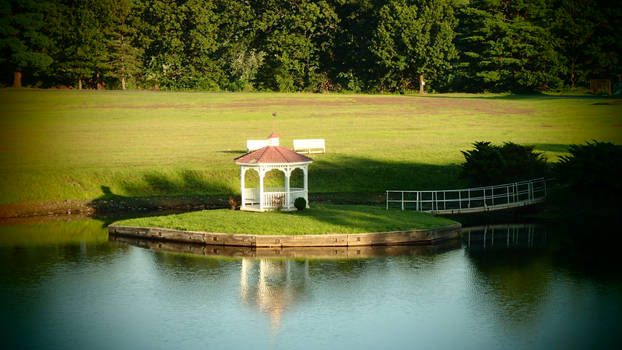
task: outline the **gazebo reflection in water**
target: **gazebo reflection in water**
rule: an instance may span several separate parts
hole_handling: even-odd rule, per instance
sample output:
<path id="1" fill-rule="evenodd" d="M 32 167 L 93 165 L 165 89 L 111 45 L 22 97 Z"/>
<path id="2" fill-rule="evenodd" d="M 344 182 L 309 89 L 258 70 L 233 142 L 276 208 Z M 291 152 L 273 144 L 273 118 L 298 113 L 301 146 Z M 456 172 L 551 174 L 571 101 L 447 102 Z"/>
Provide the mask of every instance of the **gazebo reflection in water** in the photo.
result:
<path id="1" fill-rule="evenodd" d="M 308 260 L 303 261 L 291 260 L 254 259 L 244 258 L 242 262 L 240 288 L 240 297 L 243 304 L 257 306 L 261 312 L 269 314 L 272 330 L 275 334 L 279 330 L 282 314 L 305 294 L 305 289 L 309 282 L 309 264 Z"/>

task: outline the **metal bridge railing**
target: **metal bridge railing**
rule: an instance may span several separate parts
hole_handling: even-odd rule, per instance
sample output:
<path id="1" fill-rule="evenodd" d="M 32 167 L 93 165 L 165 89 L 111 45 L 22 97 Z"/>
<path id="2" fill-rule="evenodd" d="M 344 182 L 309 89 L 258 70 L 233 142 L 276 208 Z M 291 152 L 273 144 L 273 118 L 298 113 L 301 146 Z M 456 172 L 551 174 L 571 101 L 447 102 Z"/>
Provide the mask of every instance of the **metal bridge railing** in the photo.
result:
<path id="1" fill-rule="evenodd" d="M 386 190 L 386 209 L 398 207 L 402 210 L 413 210 L 439 214 L 450 213 L 457 213 L 478 212 L 516 207 L 541 202 L 546 198 L 546 179 L 540 178 L 531 180 L 492 186 L 462 189 L 448 190 L 414 191 Z"/>

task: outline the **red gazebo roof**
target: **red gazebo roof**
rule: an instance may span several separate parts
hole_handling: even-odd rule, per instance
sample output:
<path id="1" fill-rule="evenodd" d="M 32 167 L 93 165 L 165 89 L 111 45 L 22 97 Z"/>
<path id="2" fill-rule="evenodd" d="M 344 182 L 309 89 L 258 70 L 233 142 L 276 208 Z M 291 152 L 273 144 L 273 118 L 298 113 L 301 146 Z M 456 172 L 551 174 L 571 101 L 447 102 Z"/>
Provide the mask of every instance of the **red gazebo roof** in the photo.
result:
<path id="1" fill-rule="evenodd" d="M 267 146 L 236 158 L 235 159 L 236 164 L 260 164 L 289 163 L 302 163 L 306 162 L 310 163 L 314 160 L 312 159 L 281 146 Z"/>

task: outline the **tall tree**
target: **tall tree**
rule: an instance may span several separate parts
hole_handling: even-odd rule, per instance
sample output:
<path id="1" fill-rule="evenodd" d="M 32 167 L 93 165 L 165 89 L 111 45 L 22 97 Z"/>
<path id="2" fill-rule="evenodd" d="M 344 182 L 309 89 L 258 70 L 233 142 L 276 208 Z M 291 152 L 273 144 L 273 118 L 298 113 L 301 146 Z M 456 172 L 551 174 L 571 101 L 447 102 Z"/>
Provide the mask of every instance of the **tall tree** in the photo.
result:
<path id="1" fill-rule="evenodd" d="M 332 76 L 341 87 L 354 92 L 359 92 L 365 90 L 374 90 L 376 87 L 374 83 L 377 68 L 375 64 L 376 59 L 371 50 L 371 44 L 374 31 L 378 24 L 375 0 L 359 0 L 355 1 L 341 0 L 335 0 L 335 10 L 341 22 L 335 37 L 335 44 L 332 50 L 331 63 L 333 72 Z"/>
<path id="2" fill-rule="evenodd" d="M 46 2 L 40 2 L 32 0 L 0 0 L 0 69 L 4 74 L 13 73 L 13 86 L 22 87 L 23 70 L 28 70 L 30 74 L 36 75 L 42 72 L 53 62 L 49 54 L 54 42 L 43 32 L 45 9 L 51 5 Z"/>
<path id="3" fill-rule="evenodd" d="M 184 15 L 180 8 L 184 3 L 180 1 L 146 0 L 144 6 L 142 16 L 145 23 L 144 34 L 145 38 L 145 51 L 146 81 L 155 87 L 182 88 L 181 80 L 189 72 L 184 64 L 184 40 L 182 36 L 183 32 Z"/>
<path id="4" fill-rule="evenodd" d="M 221 81 L 223 72 L 217 65 L 215 54 L 219 49 L 220 44 L 217 37 L 218 31 L 218 26 L 217 17 L 214 11 L 216 7 L 214 1 L 196 0 L 188 0 L 182 8 L 184 14 L 185 26 L 184 30 L 185 34 L 185 60 L 190 68 L 190 73 L 186 80 L 188 81 L 188 85 L 201 89 L 215 90 L 219 88 L 219 82 Z"/>
<path id="5" fill-rule="evenodd" d="M 459 39 L 460 48 L 463 54 L 464 65 L 463 78 L 466 83 L 462 88 L 479 91 L 487 89 L 497 91 L 529 91 L 561 86 L 559 76 L 563 67 L 560 63 L 555 41 L 547 27 L 548 11 L 545 0 L 526 0 L 522 1 L 500 0 L 473 0 L 461 13 L 462 24 Z"/>
<path id="6" fill-rule="evenodd" d="M 619 82 L 622 78 L 622 69 L 620 68 L 622 64 L 622 30 L 622 2 L 615 0 L 597 0 L 597 7 L 598 11 L 592 19 L 595 23 L 594 33 L 586 45 L 586 62 L 589 78 L 614 78 L 617 74 Z"/>
<path id="7" fill-rule="evenodd" d="M 214 1 L 184 0 L 171 1 L 159 0 L 146 0 L 142 15 L 145 25 L 145 35 L 149 38 L 146 44 L 145 56 L 147 71 L 146 79 L 156 86 L 174 89 L 219 89 L 218 83 L 222 78 L 222 71 L 216 64 L 215 55 L 220 45 L 217 39 L 217 17 L 214 12 L 215 6 Z"/>
<path id="8" fill-rule="evenodd" d="M 424 92 L 424 76 L 434 77 L 449 69 L 451 62 L 458 56 L 453 41 L 455 35 L 454 30 L 457 22 L 454 16 L 452 3 L 446 0 L 389 0 L 378 12 L 378 24 L 372 39 L 372 51 L 375 55 L 381 76 L 379 81 L 381 89 L 396 90 L 412 88 L 417 80 L 420 93 Z"/>
<path id="9" fill-rule="evenodd" d="M 112 0 L 58 0 L 57 7 L 57 13 L 50 24 L 50 32 L 57 44 L 57 48 L 54 53 L 54 59 L 53 70 L 63 78 L 76 83 L 78 89 L 82 89 L 87 82 L 91 87 L 101 86 L 105 74 L 109 69 L 108 42 L 106 36 L 106 30 L 109 25 L 110 17 L 110 7 Z"/>
<path id="10" fill-rule="evenodd" d="M 553 12 L 551 24 L 551 32 L 557 38 L 559 45 L 559 52 L 566 67 L 567 75 L 564 79 L 570 84 L 571 88 L 575 88 L 577 80 L 584 83 L 588 80 L 586 79 L 587 71 L 586 63 L 588 43 L 593 40 L 597 24 L 596 18 L 599 13 L 595 0 L 558 0 L 553 3 Z"/>
<path id="11" fill-rule="evenodd" d="M 127 87 L 128 79 L 136 80 L 136 76 L 140 73 L 142 66 L 141 57 L 142 51 L 138 43 L 138 32 L 141 27 L 139 17 L 136 16 L 137 8 L 131 0 L 119 0 L 111 3 L 111 21 L 106 31 L 109 54 L 108 59 L 109 70 L 107 76 L 117 79 L 121 82 L 121 87 L 124 91 Z"/>
<path id="12" fill-rule="evenodd" d="M 257 48 L 267 53 L 262 72 L 264 87 L 284 91 L 293 91 L 305 89 L 315 89 L 325 74 L 325 69 L 320 66 L 322 57 L 332 48 L 332 43 L 338 24 L 338 18 L 333 8 L 327 1 L 295 0 L 272 0 L 268 1 L 257 1 L 255 5 L 258 17 L 258 24 L 259 32 L 257 42 Z"/>
<path id="13" fill-rule="evenodd" d="M 225 0 L 218 0 L 216 11 L 218 19 L 218 40 L 220 44 L 219 51 L 216 55 L 218 59 L 218 65 L 223 69 L 225 76 L 222 85 L 231 90 L 253 90 L 256 85 L 256 76 L 263 63 L 266 53 L 255 46 L 258 29 L 258 24 L 254 9 L 250 0 L 231 1 Z"/>

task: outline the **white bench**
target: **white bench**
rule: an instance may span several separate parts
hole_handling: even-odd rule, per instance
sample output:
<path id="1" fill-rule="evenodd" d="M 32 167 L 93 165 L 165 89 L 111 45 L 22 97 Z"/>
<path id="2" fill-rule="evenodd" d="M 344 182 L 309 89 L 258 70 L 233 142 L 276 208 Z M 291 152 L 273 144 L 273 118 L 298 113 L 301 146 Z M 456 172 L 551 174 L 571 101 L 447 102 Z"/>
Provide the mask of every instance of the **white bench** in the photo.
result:
<path id="1" fill-rule="evenodd" d="M 247 152 L 249 152 L 257 150 L 262 148 L 268 145 L 268 140 L 247 140 L 246 146 L 247 148 Z"/>
<path id="2" fill-rule="evenodd" d="M 325 139 L 302 139 L 300 140 L 293 140 L 294 151 L 304 153 L 325 153 Z"/>

